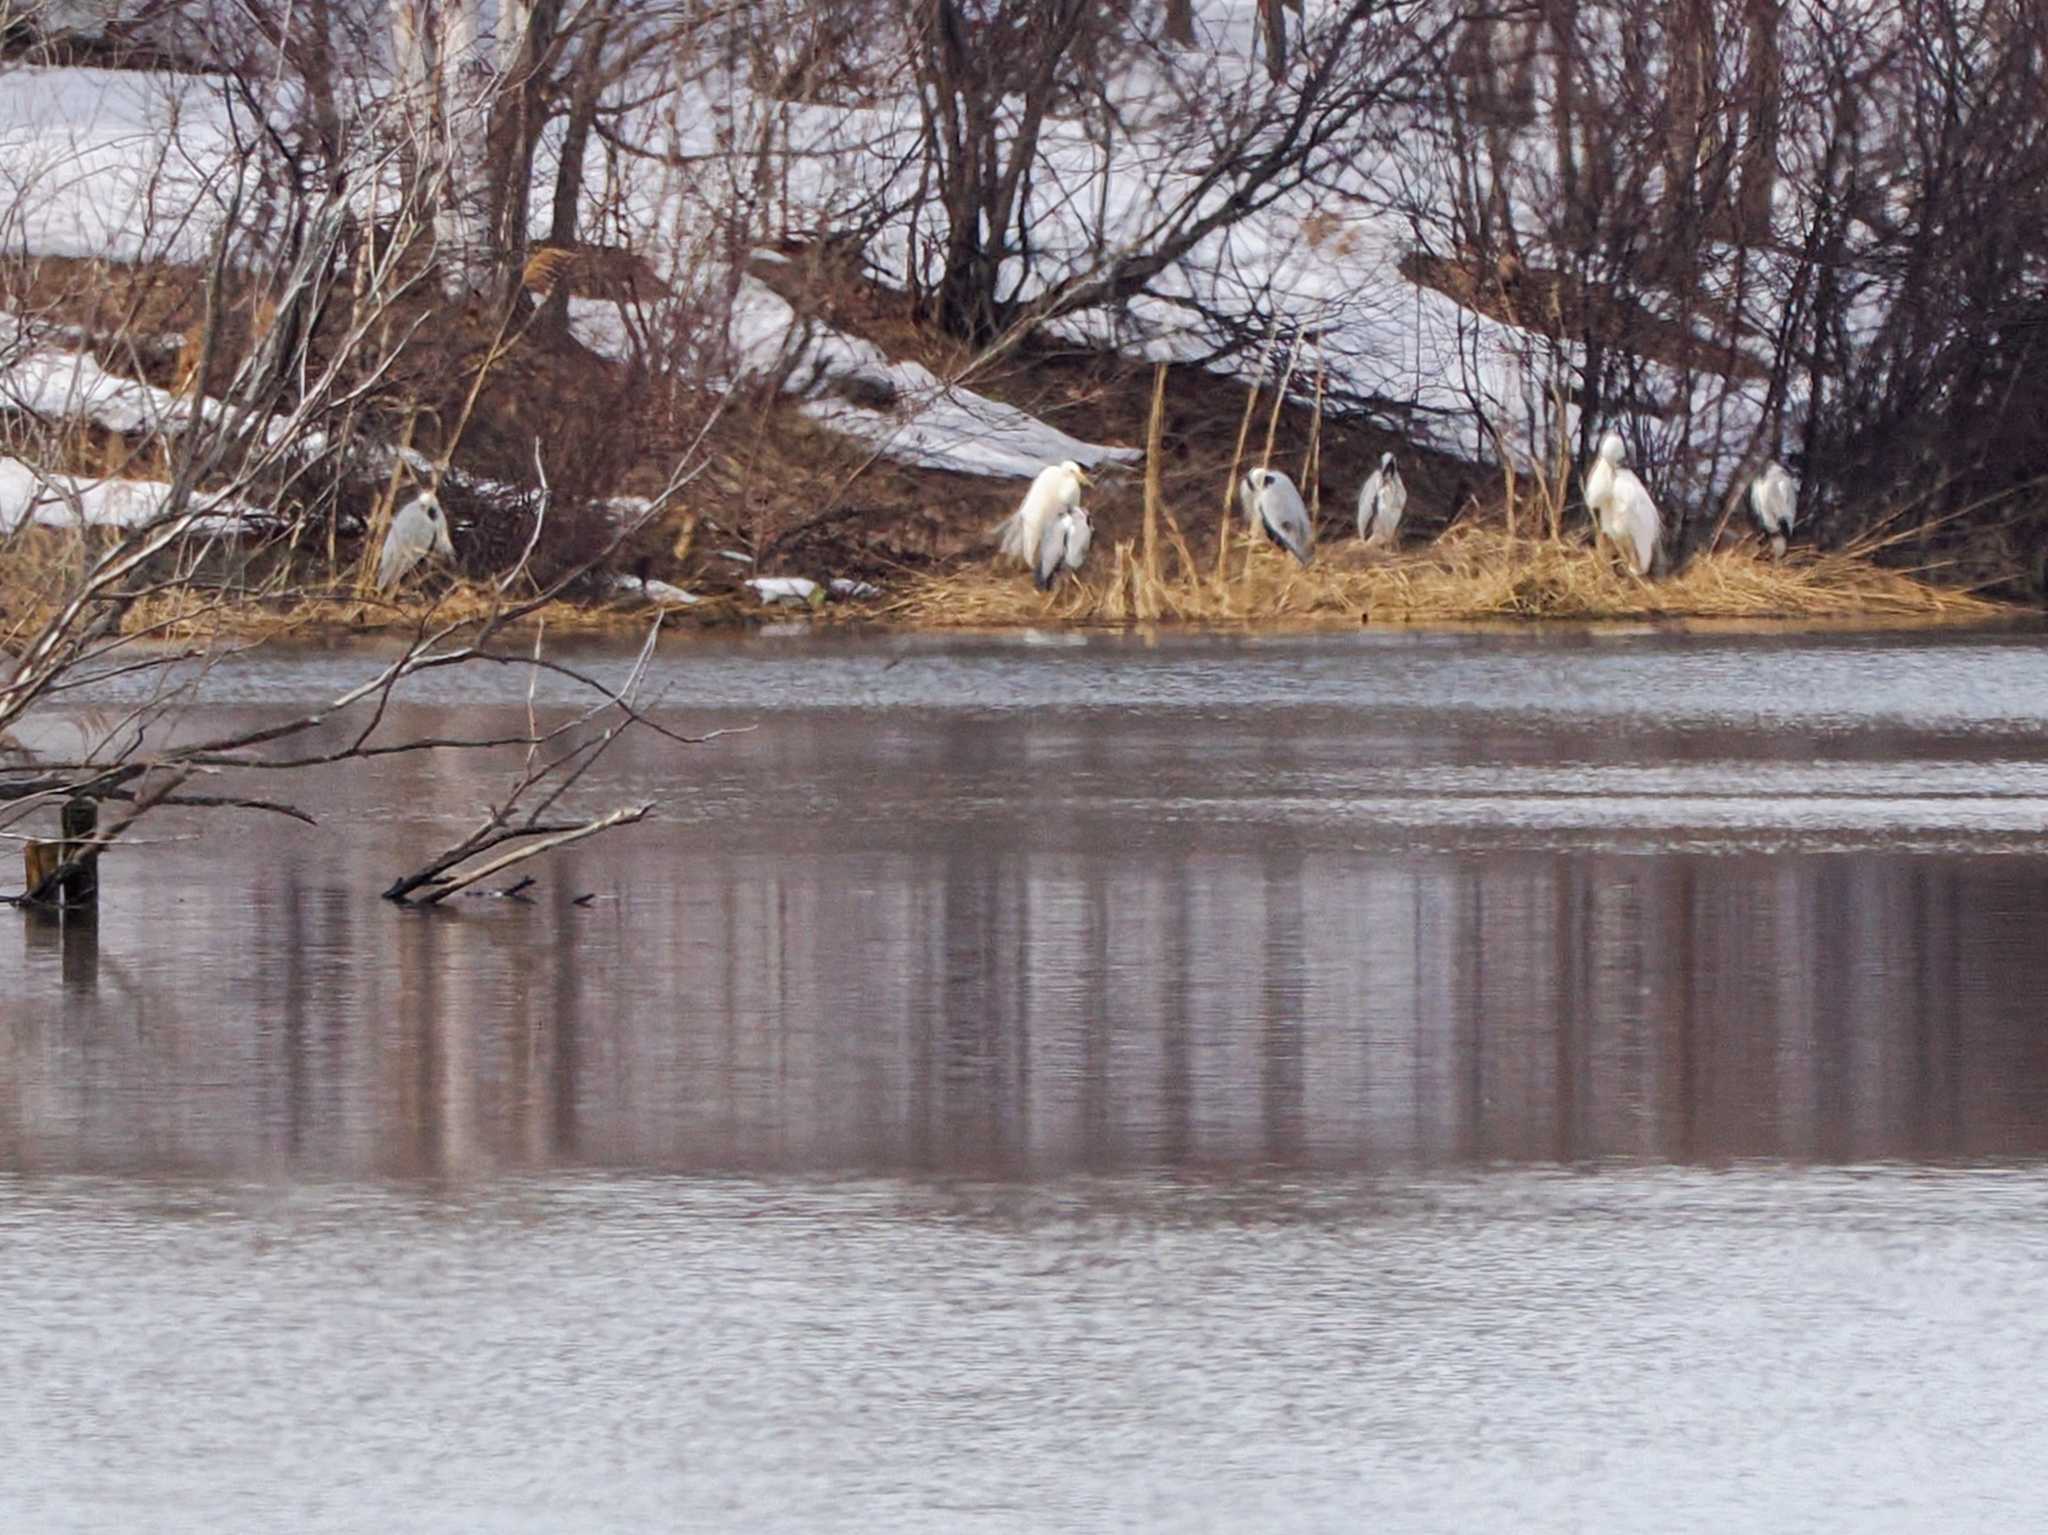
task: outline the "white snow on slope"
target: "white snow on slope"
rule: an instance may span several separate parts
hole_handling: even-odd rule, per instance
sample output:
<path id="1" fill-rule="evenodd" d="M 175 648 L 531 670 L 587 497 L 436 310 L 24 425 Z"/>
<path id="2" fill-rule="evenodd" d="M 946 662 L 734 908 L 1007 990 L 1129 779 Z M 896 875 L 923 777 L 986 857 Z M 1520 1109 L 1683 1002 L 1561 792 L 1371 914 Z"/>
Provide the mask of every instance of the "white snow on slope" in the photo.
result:
<path id="1" fill-rule="evenodd" d="M 1144 357 L 1204 357 L 1223 337 L 1206 314 L 1261 328 L 1266 313 L 1318 329 L 1333 385 L 1376 398 L 1417 443 L 1484 460 L 1503 448 L 1524 460 L 1541 456 L 1553 432 L 1551 370 L 1576 352 L 1478 315 L 1399 274 L 1416 233 L 1391 197 L 1416 171 L 1387 148 L 1333 167 L 1322 188 L 1294 194 L 1210 239 L 1126 306 L 1068 317 L 1058 329 Z M 14 189 L 22 206 L 0 235 L 34 254 L 187 256 L 201 252 L 219 224 L 226 133 L 217 102 L 194 83 L 89 70 L 18 68 L 0 74 L 0 202 Z M 1124 132 L 1108 150 L 1080 119 L 1050 119 L 1032 175 L 1040 196 L 1028 273 L 1013 263 L 1013 298 L 1026 299 L 1137 240 L 1160 212 L 1189 191 L 1203 136 L 1185 133 L 1193 91 L 1226 95 L 1241 76 L 1261 69 L 1252 0 L 1202 0 L 1199 24 L 1208 41 L 1184 79 L 1144 60 L 1110 85 Z M 903 210 L 877 234 L 870 252 L 885 279 L 929 272 L 933 231 L 917 184 L 919 112 L 910 93 L 861 108 L 756 97 L 743 75 L 706 77 L 649 100 L 636 125 L 649 142 L 710 164 L 772 128 L 768 154 L 787 231 L 832 229 L 849 209 L 888 205 Z M 732 341 L 746 369 L 761 371 L 796 350 L 790 385 L 816 419 L 909 463 L 1024 478 L 1058 457 L 1090 464 L 1138 454 L 1078 442 L 1033 417 L 889 360 L 859 339 L 816 327 L 796 337 L 789 307 L 763 285 L 745 283 L 731 318 Z M 675 249 L 674 231 L 701 225 L 689 210 L 703 188 L 674 183 L 657 161 L 628 158 L 610 171 L 625 178 L 614 213 L 655 268 L 674 282 L 705 271 L 700 253 Z M 1762 389 L 1699 379 L 1690 388 L 1723 442 L 1742 440 L 1760 413 Z M 617 305 L 579 301 L 571 322 L 593 348 L 616 355 L 632 341 Z M 842 398 L 828 387 L 837 379 L 886 386 L 896 402 L 887 408 Z M 1542 135 L 1534 136 L 1522 196 L 1543 195 Z M 1685 387 L 1677 374 L 1651 368 L 1652 385 L 1673 397 Z M 1247 377 L 1257 360 L 1241 357 L 1217 367 Z M 1306 396 L 1316 358 L 1308 358 L 1294 384 Z M 641 94 L 651 81 L 636 76 L 619 90 Z M 615 185 L 594 161 L 591 187 Z M 548 198 L 534 199 L 536 220 L 548 217 Z M 552 179 L 548 148 L 535 174 Z M 1311 239 L 1312 222 L 1336 223 Z"/>
<path id="2" fill-rule="evenodd" d="M 9 247 L 34 255 L 134 261 L 143 258 L 193 261 L 203 258 L 226 210 L 225 191 L 231 148 L 217 89 L 211 81 L 136 71 L 13 67 L 0 74 L 0 194 L 7 207 L 0 233 Z"/>
<path id="3" fill-rule="evenodd" d="M 767 285 L 750 276 L 741 279 L 732 307 L 729 334 L 739 374 L 761 376 L 786 368 L 785 391 L 806 397 L 801 411 L 829 429 L 868 443 L 892 460 L 924 467 L 992 477 L 1032 478 L 1048 464 L 1071 459 L 1087 467 L 1142 458 L 1141 450 L 1082 442 L 1023 410 L 945 381 L 915 361 L 893 362 L 878 346 L 825 325 L 801 321 L 790 304 Z M 570 302 L 570 326 L 579 341 L 601 355 L 624 359 L 632 354 L 634 342 L 619 305 L 605 300 L 575 299 Z M 833 396 L 835 383 L 864 383 L 893 401 L 886 409 Z"/>
<path id="4" fill-rule="evenodd" d="M 0 366 L 0 408 L 19 410 L 53 420 L 84 419 L 112 431 L 130 434 L 171 428 L 185 420 L 188 410 L 187 402 L 154 386 L 109 372 L 88 354 L 49 348 L 26 351 Z"/>
<path id="5" fill-rule="evenodd" d="M 54 527 L 138 528 L 163 517 L 172 487 L 166 482 L 114 478 L 92 479 L 60 474 L 41 474 L 19 459 L 0 457 L 0 533 L 13 531 L 25 522 Z M 202 495 L 194 499 L 203 512 L 192 524 L 195 532 L 216 533 L 236 529 L 251 509 Z"/>

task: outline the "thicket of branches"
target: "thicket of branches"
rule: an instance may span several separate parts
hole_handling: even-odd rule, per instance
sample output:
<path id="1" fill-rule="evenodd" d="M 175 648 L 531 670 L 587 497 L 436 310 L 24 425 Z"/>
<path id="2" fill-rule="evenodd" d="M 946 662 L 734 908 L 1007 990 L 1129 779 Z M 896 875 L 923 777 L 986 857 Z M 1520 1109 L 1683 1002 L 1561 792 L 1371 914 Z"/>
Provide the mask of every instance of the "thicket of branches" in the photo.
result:
<path id="1" fill-rule="evenodd" d="M 682 356 L 709 327 L 691 307 L 658 294 L 643 306 L 643 354 L 621 368 L 565 371 L 551 361 L 545 309 L 524 283 L 527 241 L 507 176 L 530 176 L 539 128 L 519 100 L 547 60 L 570 110 L 636 41 L 626 10 L 501 52 L 502 73 L 366 70 L 361 60 L 450 47 L 446 16 L 427 7 L 400 19 L 398 46 L 386 49 L 381 9 L 255 5 L 153 8 L 147 44 L 94 32 L 94 61 L 199 57 L 225 145 L 167 113 L 168 139 L 146 165 L 125 239 L 134 257 L 113 265 L 10 251 L 1 283 L 10 317 L 0 348 L 13 397 L 0 399 L 10 474 L 33 477 L 28 514 L 0 527 L 0 835 L 58 804 L 99 804 L 98 828 L 23 894 L 41 901 L 162 805 L 310 817 L 288 786 L 305 770 L 411 751 L 520 751 L 504 792 L 465 836 L 392 883 L 393 899 L 438 901 L 537 852 L 645 816 L 646 804 L 592 811 L 579 798 L 592 767 L 625 732 L 669 733 L 636 706 L 642 670 L 612 686 L 549 658 L 529 622 L 559 596 L 602 576 L 617 553 L 661 518 L 705 465 L 702 443 L 722 404 L 675 369 L 656 377 L 645 352 Z M 378 610 L 390 600 L 369 578 L 394 506 L 422 491 L 439 495 L 454 522 L 467 584 L 412 611 L 401 651 L 366 661 L 361 681 L 293 716 L 226 733 L 175 728 L 207 683 L 275 615 Z M 511 663 L 566 677 L 589 701 L 493 735 L 414 737 L 392 729 L 389 706 L 420 673 Z M 39 716 L 118 676 L 140 700 L 61 754 L 25 749 Z M 68 168 L 21 164 L 7 228 L 31 228 Z M 625 470 L 659 465 L 658 493 L 623 505 L 611 499 Z M 34 53 L 75 48 L 43 26 L 19 45 Z M 150 331 L 168 317 L 179 326 L 170 351 Z M 113 489 L 127 515 L 96 518 Z M 262 25 L 223 31 L 231 10 Z"/>
<path id="2" fill-rule="evenodd" d="M 1837 535 L 1891 512 L 2018 544 L 2042 467 L 2010 449 L 2033 440 L 2048 125 L 2042 11 L 2024 0 L 1508 0 L 1479 9 L 1442 0 L 1264 0 L 1200 5 L 1188 0 L 649 0 L 151 0 L 102 36 L 215 62 L 265 116 L 265 144 L 292 196 L 342 175 L 352 125 L 373 105 L 402 114 L 407 175 L 439 189 L 432 212 L 443 283 L 514 305 L 535 244 L 686 244 L 657 256 L 665 277 L 731 283 L 751 243 L 827 238 L 909 292 L 932 326 L 985 348 L 1059 315 L 1114 312 L 1141 295 L 1187 309 L 1222 349 L 1255 345 L 1288 296 L 1244 291 L 1227 234 L 1252 217 L 1406 215 L 1432 279 L 1529 332 L 1536 393 L 1568 399 L 1573 459 L 1610 420 L 1625 421 L 1642 464 L 1696 524 L 1719 514 L 1711 495 L 1762 452 L 1795 459 L 1812 508 Z M 1560 425 L 1524 414 L 1486 429 L 1541 462 Z M 842 106 L 845 120 L 822 130 L 796 108 Z M 667 178 L 661 197 L 633 194 L 652 166 Z"/>
<path id="3" fill-rule="evenodd" d="M 1480 301 L 1557 341 L 1538 364 L 1577 405 L 1577 456 L 1609 420 L 1628 421 L 1637 452 L 1703 537 L 1722 505 L 1687 489 L 1733 483 L 1760 453 L 1785 457 L 1804 473 L 1806 511 L 1837 541 L 1886 524 L 1972 560 L 1977 575 L 2029 566 L 2043 539 L 2040 342 L 2048 214 L 2048 16 L 2025 0 L 1893 0 L 1878 6 L 1811 0 L 1510 0 L 1462 23 L 1454 47 L 1436 60 L 1425 131 L 1411 142 L 1418 183 L 1451 195 L 1408 203 L 1423 243 L 1473 273 Z"/>

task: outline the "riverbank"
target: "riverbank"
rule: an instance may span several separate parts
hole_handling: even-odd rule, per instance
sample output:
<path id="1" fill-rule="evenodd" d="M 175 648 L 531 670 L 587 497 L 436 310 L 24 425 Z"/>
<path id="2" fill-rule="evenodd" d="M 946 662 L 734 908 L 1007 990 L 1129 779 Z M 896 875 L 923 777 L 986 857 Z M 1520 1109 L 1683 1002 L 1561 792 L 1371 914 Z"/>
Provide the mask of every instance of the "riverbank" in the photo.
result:
<path id="1" fill-rule="evenodd" d="M 978 568 L 922 578 L 886 610 L 892 619 L 918 627 L 1175 622 L 1248 627 L 1303 621 L 1432 622 L 1495 620 L 1596 622 L 1683 618 L 1747 620 L 1979 622 L 2019 610 L 1965 591 L 1937 586 L 1853 552 L 1805 553 L 1775 562 L 1744 546 L 1694 557 L 1671 577 L 1645 581 L 1626 572 L 1589 545 L 1565 540 L 1515 538 L 1496 528 L 1471 527 L 1403 553 L 1375 558 L 1354 544 L 1328 551 L 1307 567 L 1241 536 L 1221 562 L 1205 561 L 1175 540 L 1164 557 L 1148 562 L 1127 542 L 1108 552 L 1107 570 L 1041 594 L 1023 576 Z"/>
<path id="2" fill-rule="evenodd" d="M 1260 631 L 1387 623 L 1611 623 L 1687 620 L 1859 626 L 1977 624 L 2026 615 L 2027 609 L 1921 579 L 1853 552 L 1800 552 L 1776 562 L 1745 545 L 1697 556 L 1670 577 L 1641 581 L 1584 543 L 1509 537 L 1499 529 L 1472 527 L 1396 555 L 1373 557 L 1354 545 L 1325 550 L 1309 568 L 1239 535 L 1218 568 L 1179 541 L 1149 565 L 1128 540 L 1100 552 L 1081 576 L 1040 593 L 1025 572 L 978 559 L 881 583 L 742 577 L 700 591 L 633 577 L 586 582 L 572 594 L 536 605 L 512 600 L 486 583 L 433 582 L 397 601 L 344 586 L 240 597 L 197 586 L 163 590 L 129 605 L 122 632 L 148 639 L 321 640 L 452 627 L 467 633 L 498 622 L 565 635 L 640 631 L 657 616 L 670 629 L 709 631 L 790 622 L 925 631 L 1050 627 L 1113 628 L 1147 625 Z M 50 617 L 38 589 L 11 591 L 0 569 L 0 600 L 19 639 Z"/>

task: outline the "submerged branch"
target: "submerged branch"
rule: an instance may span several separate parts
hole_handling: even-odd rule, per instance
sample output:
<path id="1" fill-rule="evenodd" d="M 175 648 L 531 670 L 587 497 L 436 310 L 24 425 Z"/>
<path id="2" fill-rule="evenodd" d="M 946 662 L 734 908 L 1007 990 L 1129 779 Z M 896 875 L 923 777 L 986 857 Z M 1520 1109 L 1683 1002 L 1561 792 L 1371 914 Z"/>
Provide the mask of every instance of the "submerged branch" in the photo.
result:
<path id="1" fill-rule="evenodd" d="M 635 807 L 622 807 L 584 824 L 559 831 L 506 853 L 458 876 L 430 881 L 434 887 L 416 904 L 435 904 L 468 887 L 525 861 L 615 827 L 640 822 L 655 809 L 653 801 Z M 523 830 L 494 840 L 498 842 L 532 836 L 534 832 Z M 394 893 L 386 891 L 387 898 L 403 901 L 404 895 Z M 414 881 L 408 888 L 419 888 L 419 883 Z M 476 850 L 472 849 L 464 856 L 473 856 Z"/>

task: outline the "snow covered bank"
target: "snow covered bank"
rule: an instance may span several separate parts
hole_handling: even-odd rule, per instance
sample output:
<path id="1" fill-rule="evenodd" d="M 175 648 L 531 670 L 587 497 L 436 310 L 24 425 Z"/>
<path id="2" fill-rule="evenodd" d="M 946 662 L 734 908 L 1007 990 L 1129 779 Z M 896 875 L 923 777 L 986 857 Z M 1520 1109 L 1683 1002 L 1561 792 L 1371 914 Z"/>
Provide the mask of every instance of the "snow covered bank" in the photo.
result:
<path id="1" fill-rule="evenodd" d="M 11 532 L 28 522 L 47 527 L 135 529 L 164 517 L 172 489 L 170 483 L 117 478 L 93 479 L 69 475 L 41 473 L 18 459 L 0 456 L 0 533 Z M 210 534 L 236 531 L 259 512 L 239 504 L 202 494 L 193 501 L 201 513 L 193 522 L 193 531 Z"/>
<path id="2" fill-rule="evenodd" d="M 1141 450 L 1082 442 L 1023 410 L 945 381 L 915 361 L 892 361 L 878 346 L 820 323 L 802 321 L 789 303 L 767 285 L 750 276 L 742 278 L 731 311 L 729 334 L 739 374 L 761 376 L 782 372 L 786 391 L 804 397 L 800 410 L 820 425 L 868 444 L 895 462 L 973 475 L 1030 479 L 1049 463 L 1070 459 L 1087 467 L 1142 458 Z M 618 303 L 577 298 L 570 303 L 571 330 L 583 344 L 602 355 L 623 359 L 632 355 L 632 335 Z M 847 384 L 890 402 L 886 407 L 857 403 L 840 395 Z"/>
<path id="3" fill-rule="evenodd" d="M 1304 396 L 1321 364 L 1334 392 L 1365 400 L 1418 444 L 1473 459 L 1541 457 L 1556 430 L 1554 376 L 1581 360 L 1571 347 L 1492 320 L 1401 274 L 1419 231 L 1399 206 L 1448 192 L 1412 184 L 1418 170 L 1388 141 L 1332 167 L 1326 183 L 1297 190 L 1216 231 L 1127 302 L 1064 317 L 1059 333 L 1147 358 L 1202 359 L 1249 331 L 1308 329 L 1319 339 L 1295 380 Z M 671 167 L 756 156 L 775 193 L 770 238 L 836 230 L 860 214 L 868 262 L 885 281 L 929 280 L 935 244 L 917 102 L 906 81 L 878 63 L 878 97 L 864 105 L 775 99 L 755 93 L 745 72 L 673 81 L 654 61 L 613 89 L 647 104 L 625 114 L 623 132 L 661 153 L 607 159 L 593 146 L 589 197 L 604 188 L 606 218 L 668 283 L 717 289 L 724 280 L 687 241 L 705 228 L 702 200 L 717 182 L 678 177 Z M 14 169 L 15 207 L 0 228 L 14 248 L 33 254 L 193 260 L 218 231 L 233 167 L 230 125 L 215 91 L 171 76 L 21 66 L 0 73 L 0 140 Z M 1252 0 L 1202 0 L 1199 50 L 1138 59 L 1105 84 L 1118 117 L 1114 134 L 1083 113 L 1048 120 L 1034 164 L 1030 263 L 1012 259 L 1007 296 L 1021 302 L 1142 242 L 1169 210 L 1199 192 L 1201 158 L 1214 147 L 1188 124 L 1207 98 L 1225 99 L 1261 70 Z M 1062 457 L 1090 466 L 1140 455 L 1087 442 L 830 328 L 804 327 L 774 291 L 748 279 L 730 313 L 731 343 L 750 372 L 792 363 L 788 382 L 809 417 L 902 463 L 977 475 L 1025 478 Z M 1715 430 L 1732 443 L 1745 438 L 1762 411 L 1762 387 L 1695 382 L 1650 370 L 1667 396 L 1718 390 Z M 575 333 L 600 354 L 625 355 L 633 339 L 617 304 L 578 299 L 570 308 Z M 96 411 L 133 417 L 151 401 L 98 381 L 75 393 Z M 387 192 L 375 173 L 358 178 L 354 195 L 369 204 Z M 1213 366 L 1245 378 L 1260 360 L 1240 353 Z M 549 184 L 559 145 L 548 139 L 534 173 Z M 552 210 L 540 194 L 532 200 L 536 234 Z"/>

